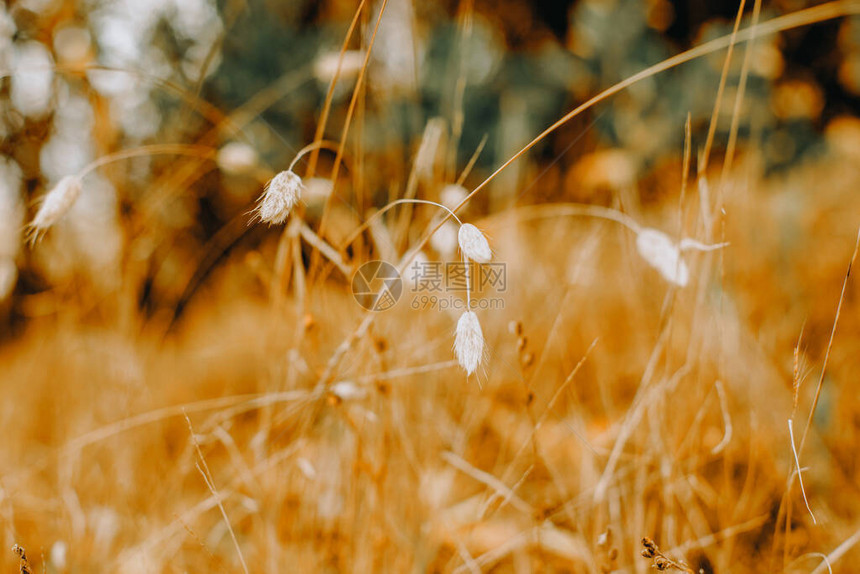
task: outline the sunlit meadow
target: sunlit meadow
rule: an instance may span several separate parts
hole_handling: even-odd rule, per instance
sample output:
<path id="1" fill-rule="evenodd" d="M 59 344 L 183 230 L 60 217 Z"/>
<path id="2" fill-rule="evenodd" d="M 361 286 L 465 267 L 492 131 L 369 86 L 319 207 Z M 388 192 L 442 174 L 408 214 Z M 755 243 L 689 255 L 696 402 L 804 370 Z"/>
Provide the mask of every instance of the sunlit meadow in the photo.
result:
<path id="1" fill-rule="evenodd" d="M 860 571 L 860 284 L 851 272 L 860 239 L 860 2 L 696 2 L 681 0 L 433 0 L 10 0 L 0 7 L 0 312 L 0 567 L 5 572 L 308 572 L 845 573 Z"/>

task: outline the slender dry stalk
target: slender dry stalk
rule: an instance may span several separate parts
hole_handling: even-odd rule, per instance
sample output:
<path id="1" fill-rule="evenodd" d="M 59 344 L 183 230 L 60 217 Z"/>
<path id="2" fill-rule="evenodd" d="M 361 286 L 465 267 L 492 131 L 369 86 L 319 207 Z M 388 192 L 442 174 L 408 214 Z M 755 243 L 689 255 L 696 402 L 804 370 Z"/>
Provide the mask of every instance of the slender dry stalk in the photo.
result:
<path id="1" fill-rule="evenodd" d="M 359 20 L 367 0 L 361 0 L 355 11 L 349 26 L 339 53 L 337 67 L 328 87 L 321 113 L 314 137 L 314 143 L 323 139 L 334 96 L 334 90 L 339 78 L 348 46 Z M 316 166 L 318 159 L 318 151 L 314 150 L 309 159 L 309 163 L 306 172 L 306 177 L 310 178 L 314 176 L 316 172 Z M 366 56 L 362 64 L 362 70 L 366 67 L 367 61 Z"/>
<path id="2" fill-rule="evenodd" d="M 685 123 L 684 130 L 684 147 L 682 165 L 682 174 L 678 205 L 678 223 L 677 236 L 683 236 L 685 223 L 685 204 L 687 191 L 689 182 L 691 161 L 692 149 L 691 118 L 691 114 L 688 112 Z"/>
<path id="3" fill-rule="evenodd" d="M 723 165 L 721 171 L 719 190 L 720 204 L 724 187 L 732 170 L 737 143 L 742 106 L 746 90 L 752 56 L 755 49 L 755 35 L 752 35 L 745 48 L 739 83 L 733 107 L 732 117 Z M 754 30 L 758 23 L 761 9 L 761 0 L 755 0 L 751 22 L 751 28 Z"/>
<path id="4" fill-rule="evenodd" d="M 248 574 L 249 572 L 242 550 L 226 512 L 222 499 L 217 490 L 212 476 L 195 434 L 189 416 L 184 414 L 198 459 L 196 466 L 216 502 L 234 545 L 244 574 Z"/>
<path id="5" fill-rule="evenodd" d="M 447 211 L 450 216 L 454 218 L 458 225 L 462 224 L 461 220 L 449 207 L 429 200 L 401 198 L 388 203 L 380 209 L 376 211 L 359 226 L 346 237 L 338 248 L 339 252 L 343 252 L 365 232 L 369 228 L 388 211 L 402 204 L 422 204 L 434 206 Z"/>
<path id="6" fill-rule="evenodd" d="M 343 260 L 339 252 L 317 235 L 303 220 L 300 224 L 300 233 L 302 238 L 309 244 L 313 246 L 317 249 L 337 267 L 346 278 L 351 278 L 352 270 Z"/>
<path id="7" fill-rule="evenodd" d="M 860 542 L 860 530 L 857 530 L 848 538 L 824 558 L 823 562 L 814 570 L 813 570 L 811 574 L 822 574 L 826 570 L 832 572 L 832 565 L 838 561 L 850 550 Z"/>
<path id="8" fill-rule="evenodd" d="M 728 49 L 724 61 L 710 122 L 705 144 L 701 157 L 699 168 L 700 173 L 706 173 L 707 171 L 710 154 L 714 139 L 725 87 L 735 44 L 738 40 L 738 32 L 743 14 L 746 0 L 741 0 L 729 39 Z"/>
<path id="9" fill-rule="evenodd" d="M 381 0 L 379 11 L 368 46 L 365 52 L 365 59 L 356 81 L 352 96 L 349 103 L 340 137 L 338 150 L 334 161 L 330 177 L 333 189 L 324 206 L 318 229 L 318 235 L 325 238 L 325 231 L 334 191 L 336 186 L 342 158 L 345 152 L 346 142 L 350 129 L 358 98 L 362 91 L 363 82 L 365 78 L 372 51 L 382 19 L 386 9 L 388 0 Z M 318 252 L 313 248 L 310 257 L 310 273 L 309 283 L 314 284 L 318 262 Z"/>
<path id="10" fill-rule="evenodd" d="M 493 475 L 476 468 L 456 454 L 452 452 L 442 452 L 442 458 L 449 464 L 487 487 L 503 497 L 504 502 L 509 503 L 515 508 L 523 513 L 530 514 L 535 512 L 531 505 L 516 495 L 514 491 Z"/>
<path id="11" fill-rule="evenodd" d="M 803 482 L 802 473 L 803 469 L 801 468 L 798 453 L 796 449 L 792 421 L 792 419 L 788 419 L 789 437 L 795 464 L 795 472 L 798 478 L 804 503 L 812 519 L 813 524 L 817 524 L 817 521 L 809 503 Z"/>
<path id="12" fill-rule="evenodd" d="M 830 335 L 826 349 L 821 371 L 808 417 L 807 422 L 802 435 L 798 449 L 797 458 L 801 459 L 808 434 L 812 426 L 814 414 L 819 401 L 823 386 L 824 378 L 829 360 L 845 296 L 846 290 L 852 267 L 860 249 L 860 228 L 858 228 L 858 233 L 853 252 L 848 264 L 841 291 Z"/>

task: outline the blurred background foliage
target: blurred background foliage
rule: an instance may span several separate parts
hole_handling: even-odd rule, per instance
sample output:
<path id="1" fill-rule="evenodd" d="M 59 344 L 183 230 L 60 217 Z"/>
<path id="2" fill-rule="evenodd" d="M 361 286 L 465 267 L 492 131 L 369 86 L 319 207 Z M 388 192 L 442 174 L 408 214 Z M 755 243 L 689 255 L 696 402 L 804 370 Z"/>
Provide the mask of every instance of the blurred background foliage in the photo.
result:
<path id="1" fill-rule="evenodd" d="M 363 402 L 331 395 L 248 411 L 217 408 L 196 431 L 222 487 L 245 482 L 245 458 L 262 472 L 230 506 L 245 547 L 274 573 L 282 563 L 325 565 L 333 571 L 398 571 L 453 562 L 465 530 L 487 526 L 475 549 L 487 555 L 519 536 L 525 522 L 564 536 L 595 568 L 609 547 L 588 547 L 613 520 L 624 567 L 646 569 L 637 542 L 660 529 L 676 542 L 702 540 L 754 519 L 748 534 L 697 560 L 721 559 L 724 571 L 763 571 L 768 553 L 799 560 L 857 538 L 860 414 L 855 386 L 860 344 L 857 313 L 844 312 L 815 422 L 822 437 L 804 476 L 824 529 L 804 518 L 796 488 L 783 542 L 779 512 L 793 465 L 785 424 L 789 411 L 803 414 L 821 366 L 856 224 L 860 125 L 860 18 L 845 17 L 757 39 L 751 57 L 735 171 L 727 176 L 725 250 L 696 260 L 696 289 L 672 290 L 636 256 L 630 231 L 568 218 L 516 224 L 516 205 L 573 201 L 614 207 L 644 225 L 710 242 L 699 216 L 695 159 L 705 140 L 726 52 L 716 52 L 640 82 L 569 122 L 515 163 L 464 209 L 464 217 L 484 227 L 511 276 L 504 312 L 481 316 L 492 357 L 483 387 L 441 370 L 392 384 L 377 374 L 450 360 L 452 321 L 443 313 L 396 310 L 380 319 L 338 376 L 355 377 Z M 67 572 L 129 564 L 126 572 L 239 570 L 216 512 L 183 521 L 209 494 L 196 472 L 183 405 L 224 398 L 312 392 L 334 351 L 360 320 L 345 275 L 319 273 L 303 301 L 283 261 L 282 228 L 248 224 L 263 184 L 313 138 L 340 49 L 358 0 L 7 0 L 0 8 L 0 360 L 5 389 L 0 506 L 7 548 L 15 541 Z M 583 101 L 640 70 L 730 31 L 738 3 L 712 0 L 439 1 L 388 0 L 354 118 L 323 237 L 333 246 L 411 184 L 419 197 L 438 200 L 485 142 L 464 184 L 470 190 L 547 126 Z M 514 488 L 531 505 L 519 517 L 436 532 L 426 526 L 484 490 L 440 462 L 450 451 Z M 74 208 L 33 248 L 24 246 L 24 230 L 46 190 L 103 156 L 163 143 L 190 146 L 191 155 L 147 154 L 115 161 L 87 174 Z M 372 0 L 358 20 L 324 136 L 338 141 L 382 0 Z M 317 231 L 335 154 L 325 150 L 311 180 L 309 156 L 295 168 L 306 180 L 300 219 Z M 745 50 L 737 49 L 728 78 L 708 177 L 717 190 Z M 619 463 L 617 498 L 608 504 L 588 502 L 610 447 L 632 428 L 630 454 Z M 343 251 L 349 267 L 381 254 L 402 210 Z M 619 425 L 640 389 L 667 389 L 633 426 Z M 685 119 L 690 115 L 694 164 L 686 201 L 680 201 Z M 777 0 L 763 4 L 762 21 L 807 7 L 813 2 Z M 294 268 L 313 271 L 308 245 L 292 236 Z M 417 208 L 403 235 L 415 240 L 430 217 Z M 552 414 L 551 403 L 582 360 L 585 366 Z M 132 570 L 135 551 L 163 566 Z M 852 277 L 845 307 L 856 311 L 857 284 Z M 654 368 L 657 349 L 666 344 L 665 365 Z M 447 259 L 432 243 L 424 256 Z M 534 458 L 519 457 L 526 443 L 534 445 Z"/>

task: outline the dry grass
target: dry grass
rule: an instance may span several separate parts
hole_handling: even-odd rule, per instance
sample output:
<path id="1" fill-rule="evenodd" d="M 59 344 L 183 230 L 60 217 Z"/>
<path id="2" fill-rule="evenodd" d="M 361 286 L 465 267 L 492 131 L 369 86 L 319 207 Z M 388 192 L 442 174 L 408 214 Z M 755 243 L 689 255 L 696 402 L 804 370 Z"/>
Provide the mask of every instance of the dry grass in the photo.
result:
<path id="1" fill-rule="evenodd" d="M 651 568 L 692 572 L 853 572 L 859 560 L 860 406 L 856 385 L 860 365 L 860 285 L 845 269 L 857 254 L 860 120 L 842 117 L 825 132 L 828 153 L 779 174 L 766 174 L 754 141 L 722 148 L 710 130 L 706 142 L 692 141 L 654 172 L 652 201 L 641 200 L 634 183 L 617 186 L 597 161 L 588 171 L 609 198 L 601 205 L 573 204 L 581 188 L 565 189 L 550 206 L 526 196 L 518 204 L 490 211 L 485 197 L 495 176 L 569 119 L 641 80 L 730 46 L 737 56 L 751 38 L 859 11 L 855 2 L 835 2 L 737 31 L 634 75 L 569 112 L 480 184 L 453 211 L 489 236 L 494 260 L 507 264 L 504 309 L 478 310 L 487 353 L 476 375 L 467 377 L 453 359 L 452 344 L 459 311 L 413 310 L 408 286 L 399 305 L 382 313 L 364 312 L 350 294 L 350 273 L 369 260 L 385 257 L 403 270 L 448 216 L 432 206 L 408 203 L 362 227 L 373 215 L 343 208 L 365 202 L 376 166 L 401 175 L 389 200 L 420 197 L 433 201 L 458 172 L 443 161 L 403 165 L 365 152 L 361 108 L 367 105 L 367 57 L 341 110 L 326 104 L 307 159 L 295 173 L 331 176 L 334 192 L 318 204 L 305 197 L 282 228 L 254 229 L 261 239 L 250 248 L 227 251 L 247 230 L 249 205 L 205 246 L 192 251 L 165 214 L 211 170 L 217 144 L 293 85 L 287 82 L 228 115 L 197 104 L 215 126 L 192 146 L 119 151 L 118 159 L 160 150 L 179 154 L 124 220 L 122 258 L 110 278 L 64 264 L 64 245 L 48 231 L 31 255 L 44 267 L 58 266 L 57 280 L 38 293 L 17 293 L 10 303 L 29 319 L 0 346 L 0 388 L 5 394 L 0 421 L 0 508 L 4 545 L 28 548 L 0 558 L 3 571 L 79 572 L 647 572 Z M 683 253 L 690 279 L 681 287 L 669 283 L 638 254 L 636 230 L 652 228 L 707 244 L 729 243 L 719 251 Z M 176 282 L 176 296 L 154 312 L 139 305 L 144 282 Z M 146 265 L 164 244 L 182 255 L 153 279 Z M 353 22 L 370 22 L 365 49 L 374 42 L 378 17 L 361 2 Z M 334 155 L 319 153 L 328 132 L 339 139 Z M 262 166 L 251 175 L 262 185 L 275 172 Z M 538 198 L 555 193 L 540 182 L 529 192 Z M 465 2 L 460 30 L 468 29 L 472 7 Z M 437 157 L 457 157 L 443 142 Z"/>

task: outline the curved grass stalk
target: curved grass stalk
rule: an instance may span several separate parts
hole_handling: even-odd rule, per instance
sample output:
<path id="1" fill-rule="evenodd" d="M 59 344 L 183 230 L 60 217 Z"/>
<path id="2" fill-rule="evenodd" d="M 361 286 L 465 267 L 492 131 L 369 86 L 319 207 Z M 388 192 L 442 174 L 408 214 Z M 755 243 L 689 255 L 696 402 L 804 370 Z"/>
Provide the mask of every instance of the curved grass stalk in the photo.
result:
<path id="1" fill-rule="evenodd" d="M 442 209 L 448 212 L 449 216 L 454 218 L 458 224 L 462 225 L 461 221 L 453 211 L 444 205 L 428 200 L 402 198 L 389 203 L 376 212 L 347 237 L 339 247 L 340 251 L 344 250 L 353 242 L 369 227 L 372 222 L 394 207 L 401 204 L 425 204 L 434 206 Z"/>
<path id="2" fill-rule="evenodd" d="M 206 159 L 211 159 L 218 151 L 210 146 L 189 144 L 154 144 L 123 150 L 100 157 L 86 166 L 78 175 L 82 178 L 91 172 L 110 163 L 132 158 L 156 155 L 181 155 Z"/>

